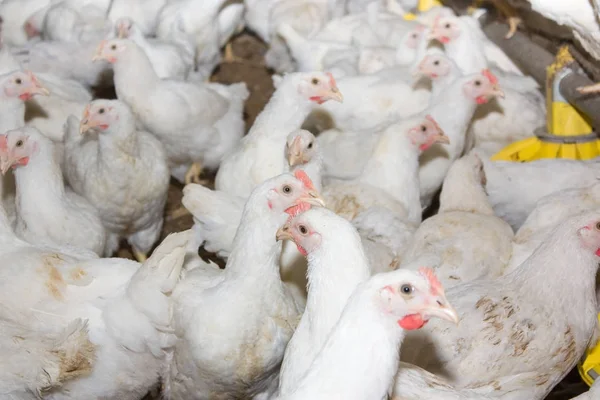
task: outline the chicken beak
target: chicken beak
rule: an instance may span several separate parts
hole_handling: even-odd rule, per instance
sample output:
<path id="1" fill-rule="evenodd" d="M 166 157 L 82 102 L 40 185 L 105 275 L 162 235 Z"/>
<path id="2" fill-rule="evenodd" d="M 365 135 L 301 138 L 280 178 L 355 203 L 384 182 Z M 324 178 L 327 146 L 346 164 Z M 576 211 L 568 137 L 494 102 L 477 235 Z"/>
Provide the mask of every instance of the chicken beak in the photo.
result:
<path id="1" fill-rule="evenodd" d="M 92 62 L 101 61 L 99 60 L 104 60 L 103 51 L 106 41 L 102 41 L 99 45 L 97 49 L 95 54 L 92 59 Z"/>
<path id="2" fill-rule="evenodd" d="M 325 207 L 325 202 L 320 195 L 316 190 L 312 190 L 308 191 L 306 196 L 303 196 L 297 200 L 300 203 L 307 203 L 312 205 L 315 206 L 321 207 Z"/>
<path id="3" fill-rule="evenodd" d="M 300 137 L 296 137 L 293 141 L 289 148 L 289 153 L 288 162 L 290 167 L 293 167 L 303 162 L 303 154 L 301 148 L 301 141 Z"/>
<path id="4" fill-rule="evenodd" d="M 293 241 L 293 237 L 290 231 L 290 228 L 288 222 L 281 227 L 277 230 L 276 235 L 276 240 L 279 241 L 288 240 Z"/>
<path id="5" fill-rule="evenodd" d="M 491 92 L 491 95 L 494 96 L 502 98 L 506 97 L 505 96 L 504 92 L 500 88 L 498 85 L 494 85 Z"/>
<path id="6" fill-rule="evenodd" d="M 434 143 L 449 144 L 450 144 L 450 140 L 448 136 L 443 133 L 441 133 L 439 134 L 434 136 Z"/>
<path id="7" fill-rule="evenodd" d="M 80 124 L 80 128 L 79 131 L 82 135 L 89 131 L 93 126 L 92 125 L 90 122 L 90 120 L 86 118 L 87 119 L 82 120 Z"/>
<path id="8" fill-rule="evenodd" d="M 0 156 L 0 172 L 4 175 L 5 175 L 7 171 L 11 168 L 13 161 L 11 157 L 7 154 L 3 153 Z"/>
<path id="9" fill-rule="evenodd" d="M 343 96 L 342 94 L 337 87 L 338 86 L 332 86 L 328 94 L 327 93 L 326 98 L 342 103 L 343 103 Z"/>
<path id="10" fill-rule="evenodd" d="M 459 317 L 456 311 L 449 303 L 444 295 L 439 295 L 441 296 L 437 296 L 433 304 L 429 305 L 422 310 L 422 315 L 429 317 L 435 317 L 452 322 L 458 325 L 459 321 Z"/>

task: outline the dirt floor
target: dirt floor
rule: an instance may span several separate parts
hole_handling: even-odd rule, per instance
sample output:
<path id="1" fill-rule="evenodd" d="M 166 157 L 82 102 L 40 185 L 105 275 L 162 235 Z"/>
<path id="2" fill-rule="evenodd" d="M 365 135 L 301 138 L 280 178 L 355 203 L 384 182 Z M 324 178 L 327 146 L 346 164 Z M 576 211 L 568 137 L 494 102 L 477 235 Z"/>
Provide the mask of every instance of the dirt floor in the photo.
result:
<path id="1" fill-rule="evenodd" d="M 271 78 L 272 72 L 265 66 L 264 55 L 267 49 L 266 45 L 251 33 L 244 31 L 233 39 L 233 51 L 236 57 L 236 62 L 224 63 L 217 67 L 211 79 L 215 82 L 225 83 L 246 82 L 251 94 L 245 106 L 245 119 L 247 131 L 270 97 L 274 90 Z M 193 223 L 191 215 L 187 214 L 175 218 L 172 213 L 182 207 L 181 202 L 183 185 L 172 180 L 169 192 L 162 237 L 166 236 L 170 233 L 189 229 Z M 547 398 L 547 400 L 567 400 L 587 390 L 587 386 L 582 382 L 575 369 L 561 382 Z M 132 258 L 131 252 L 127 244 L 124 242 L 118 256 Z M 211 186 L 214 180 L 214 172 L 206 175 L 206 178 L 210 178 Z M 319 120 L 315 125 L 322 126 L 323 121 Z M 148 395 L 145 400 L 153 399 L 155 396 Z"/>

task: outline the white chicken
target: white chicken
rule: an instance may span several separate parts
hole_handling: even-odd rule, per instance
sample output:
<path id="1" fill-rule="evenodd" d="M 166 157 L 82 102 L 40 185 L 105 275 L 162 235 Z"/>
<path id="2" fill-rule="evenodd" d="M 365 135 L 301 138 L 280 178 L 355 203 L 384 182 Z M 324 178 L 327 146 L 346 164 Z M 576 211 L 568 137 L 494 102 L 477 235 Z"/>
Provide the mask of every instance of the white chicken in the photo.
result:
<path id="1" fill-rule="evenodd" d="M 193 44 L 198 76 L 208 80 L 214 69 L 222 59 L 220 50 L 241 28 L 244 10 L 244 4 L 231 4 L 224 6 L 225 0 L 198 1 L 194 0 L 168 1 L 158 16 L 157 37 L 162 40 L 167 40 L 175 43 L 188 45 Z M 226 54 L 226 61 L 235 61 L 231 48 Z"/>
<path id="2" fill-rule="evenodd" d="M 309 399 L 322 400 L 334 398 L 350 398 L 358 400 L 382 399 L 387 397 L 399 364 L 398 352 L 407 331 L 418 329 L 431 319 L 436 318 L 458 323 L 458 315 L 446 299 L 443 288 L 431 269 L 423 267 L 418 272 L 399 270 L 373 276 L 370 280 L 359 285 L 351 296 L 338 321 L 307 373 L 289 395 L 279 397 L 280 400 L 300 400 Z"/>
<path id="3" fill-rule="evenodd" d="M 136 43 L 139 47 L 143 49 L 152 64 L 157 75 L 161 79 L 173 79 L 186 80 L 194 63 L 194 52 L 190 45 L 181 44 L 172 42 L 148 39 L 144 36 L 132 19 L 128 18 L 121 18 L 115 22 L 117 36 L 124 39 L 128 39 Z"/>
<path id="4" fill-rule="evenodd" d="M 461 322 L 457 328 L 451 330 L 432 321 L 420 334 L 408 335 L 405 341 L 407 350 L 402 355 L 403 361 L 412 362 L 447 379 L 459 388 L 489 383 L 494 379 L 522 373 L 534 373 L 533 377 L 511 394 L 516 399 L 543 399 L 558 382 L 573 368 L 585 351 L 597 327 L 597 307 L 595 278 L 598 268 L 598 255 L 600 251 L 600 213 L 595 210 L 571 218 L 556 228 L 545 242 L 520 266 L 508 274 L 493 280 L 478 280 L 449 289 L 447 296 L 458 312 Z M 556 292 L 569 293 L 569 303 L 560 296 L 556 296 Z"/>
<path id="5" fill-rule="evenodd" d="M 511 257 L 513 233 L 512 228 L 503 220 L 495 216 L 485 192 L 486 179 L 482 162 L 476 154 L 470 154 L 454 162 L 445 178 L 440 197 L 440 206 L 438 214 L 424 221 L 416 231 L 402 256 L 402 263 L 412 263 L 423 254 L 433 254 L 439 257 L 441 262 L 436 268 L 436 274 L 444 286 L 450 288 L 458 284 L 482 278 L 493 279 L 503 275 Z"/>
<path id="6" fill-rule="evenodd" d="M 275 233 L 288 217 L 313 205 L 323 205 L 322 201 L 311 186 L 289 174 L 283 174 L 265 182 L 256 188 L 246 203 L 241 222 L 236 234 L 232 250 L 224 270 L 216 268 L 195 268 L 188 273 L 175 290 L 174 326 L 178 339 L 166 384 L 167 395 L 182 399 L 206 399 L 214 397 L 251 397 L 261 394 L 267 395 L 276 389 L 278 372 L 285 348 L 296 326 L 300 310 L 287 288 L 281 281 L 278 262 L 281 245 L 275 241 Z"/>
<path id="7" fill-rule="evenodd" d="M 32 246 L 17 239 L 3 226 L 0 247 L 5 264 L 0 270 L 0 285 L 2 292 L 2 304 L 12 309 L 38 329 L 64 326 L 65 322 L 77 318 L 88 319 L 89 338 L 95 349 L 93 366 L 80 375 L 45 394 L 48 399 L 58 400 L 92 398 L 117 398 L 127 400 L 141 399 L 157 383 L 164 358 L 164 350 L 173 344 L 168 329 L 170 318 L 170 294 L 179 276 L 189 231 L 168 236 L 148 261 L 141 266 L 137 262 L 120 259 L 90 259 L 68 255 L 60 251 Z"/>
<path id="8" fill-rule="evenodd" d="M 311 364 L 327 339 L 349 298 L 356 287 L 370 277 L 371 271 L 356 229 L 346 220 L 323 208 L 316 208 L 305 212 L 287 222 L 277 233 L 277 240 L 286 240 L 291 244 L 296 246 L 301 253 L 308 257 L 308 285 L 309 289 L 306 307 L 299 324 L 286 349 L 280 375 L 279 396 L 286 396 L 296 387 L 301 379 L 308 371 Z"/>
<path id="9" fill-rule="evenodd" d="M 265 107 L 256 119 L 248 134 L 244 137 L 236 148 L 225 157 L 216 176 L 215 183 L 215 189 L 243 198 L 247 198 L 256 185 L 283 172 L 285 167 L 285 159 L 281 156 L 285 145 L 287 136 L 291 131 L 299 129 L 315 103 L 319 104 L 331 100 L 341 102 L 343 98 L 332 75 L 320 72 L 311 73 L 294 73 L 286 75 L 278 82 L 275 92 Z"/>
<path id="10" fill-rule="evenodd" d="M 163 224 L 163 213 L 167 198 L 170 176 L 166 155 L 158 139 L 147 133 L 136 129 L 135 120 L 128 107 L 119 101 L 97 100 L 87 106 L 80 122 L 75 116 L 68 119 L 65 128 L 65 162 L 64 175 L 70 186 L 80 195 L 84 197 L 96 208 L 108 234 L 106 252 L 109 256 L 116 251 L 122 237 L 127 238 L 138 261 L 143 262 L 160 235 Z"/>
<path id="11" fill-rule="evenodd" d="M 107 60 L 113 64 L 116 94 L 118 98 L 129 106 L 143 127 L 158 138 L 165 148 L 169 161 L 172 175 L 177 179 L 188 183 L 194 180 L 198 181 L 203 168 L 214 169 L 218 167 L 224 155 L 231 151 L 238 143 L 244 133 L 243 110 L 244 103 L 249 94 L 245 83 L 229 85 L 196 83 L 171 80 L 161 80 L 156 74 L 148 57 L 140 47 L 130 40 L 120 39 L 103 41 L 98 48 L 95 58 Z"/>
<path id="12" fill-rule="evenodd" d="M 355 181 L 331 183 L 324 189 L 324 194 L 328 207 L 347 219 L 352 220 L 359 214 L 373 206 L 379 206 L 387 208 L 391 214 L 404 218 L 414 224 L 419 224 L 421 220 L 421 206 L 419 196 L 419 185 L 418 170 L 420 153 L 436 143 L 448 144 L 449 140 L 435 120 L 429 115 L 420 115 L 392 125 L 382 132 L 370 158 L 359 178 Z"/>
<path id="13" fill-rule="evenodd" d="M 450 140 L 450 144 L 446 146 L 434 145 L 420 157 L 420 168 L 419 173 L 421 200 L 422 205 L 426 207 L 430 204 L 435 194 L 441 186 L 444 178 L 453 161 L 459 158 L 464 150 L 466 138 L 466 130 L 478 105 L 487 103 L 490 99 L 504 95 L 495 78 L 487 69 L 480 73 L 464 76 L 455 80 L 438 95 L 427 110 L 438 123 Z M 452 112 L 449 112 L 448 105 L 453 105 Z M 460 102 L 456 104 L 458 98 Z"/>
<path id="14" fill-rule="evenodd" d="M 34 128 L 24 127 L 0 135 L 0 170 L 4 176 L 11 167 L 14 171 L 17 190 L 16 202 L 17 212 L 16 233 L 29 242 L 42 245 L 71 246 L 90 250 L 99 255 L 105 254 L 106 232 L 95 208 L 83 198 L 65 188 L 53 143 Z M 40 199 L 44 200 L 41 207 Z"/>

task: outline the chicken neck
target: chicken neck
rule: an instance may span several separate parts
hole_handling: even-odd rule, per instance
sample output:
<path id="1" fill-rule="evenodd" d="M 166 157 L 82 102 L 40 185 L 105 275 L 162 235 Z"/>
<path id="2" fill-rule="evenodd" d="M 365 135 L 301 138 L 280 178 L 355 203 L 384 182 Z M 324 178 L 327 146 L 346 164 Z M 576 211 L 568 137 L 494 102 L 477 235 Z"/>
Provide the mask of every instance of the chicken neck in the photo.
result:
<path id="1" fill-rule="evenodd" d="M 408 219 L 412 222 L 419 223 L 421 219 L 421 213 L 420 190 L 418 170 L 419 163 L 418 158 L 418 149 L 412 143 L 406 132 L 409 128 L 406 123 L 400 123 L 391 126 L 382 133 L 364 170 L 360 177 L 359 181 L 385 191 L 406 207 L 408 214 Z"/>
<path id="2" fill-rule="evenodd" d="M 314 398 L 345 398 L 359 400 L 384 399 L 398 367 L 399 359 L 398 349 L 404 337 L 404 332 L 393 320 L 374 304 L 372 291 L 364 290 L 367 283 L 362 283 L 349 301 L 335 327 L 298 388 L 293 394 L 285 399 L 290 400 Z"/>
<path id="3" fill-rule="evenodd" d="M 153 67 L 148 57 L 142 49 L 134 42 L 130 42 L 126 50 L 120 54 L 119 59 L 114 65 L 114 80 L 117 97 L 121 100 L 129 104 L 137 102 L 143 104 L 147 102 L 150 95 L 160 80 Z"/>
<path id="4" fill-rule="evenodd" d="M 299 96 L 296 86 L 298 84 L 292 79 L 284 79 L 263 110 L 257 117 L 246 138 L 251 139 L 261 137 L 265 137 L 282 140 L 281 147 L 282 149 L 285 143 L 285 139 L 290 132 L 301 127 L 302 124 L 312 109 L 312 104 L 307 100 Z"/>
<path id="5" fill-rule="evenodd" d="M 278 215 L 268 210 L 266 204 L 256 204 L 251 197 L 245 206 L 240 223 L 233 241 L 232 250 L 225 268 L 225 272 L 230 279 L 236 279 L 245 286 L 250 286 L 262 292 L 267 288 L 278 287 L 283 287 L 279 270 L 279 257 L 282 243 L 276 241 L 275 233 L 279 227 L 285 223 L 287 215 L 283 213 Z"/>
<path id="6" fill-rule="evenodd" d="M 56 217 L 56 211 L 64 209 L 65 188 L 61 170 L 54 153 L 54 147 L 49 139 L 41 138 L 36 138 L 38 145 L 38 149 L 36 153 L 31 156 L 27 165 L 22 167 L 18 167 L 14 171 L 17 187 L 17 195 L 16 199 L 19 215 L 23 219 L 28 219 L 35 220 L 36 216 L 52 212 Z"/>
<path id="7" fill-rule="evenodd" d="M 25 113 L 26 107 L 24 102 L 18 98 L 3 98 L 1 107 L 0 108 L 0 132 L 4 133 L 8 131 L 22 127 L 25 125 Z"/>

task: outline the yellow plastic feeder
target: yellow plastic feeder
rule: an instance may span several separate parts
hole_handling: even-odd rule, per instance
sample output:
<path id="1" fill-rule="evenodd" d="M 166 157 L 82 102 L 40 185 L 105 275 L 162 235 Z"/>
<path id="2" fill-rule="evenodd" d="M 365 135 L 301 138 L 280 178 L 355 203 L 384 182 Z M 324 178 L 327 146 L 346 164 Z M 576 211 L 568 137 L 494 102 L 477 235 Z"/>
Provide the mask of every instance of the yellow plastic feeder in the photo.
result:
<path id="1" fill-rule="evenodd" d="M 587 350 L 585 355 L 583 361 L 578 364 L 578 370 L 581 377 L 588 386 L 591 386 L 594 382 L 600 375 L 600 341 L 596 346 Z M 598 317 L 599 325 L 600 323 L 600 314 Z"/>
<path id="2" fill-rule="evenodd" d="M 554 63 L 547 68 L 546 96 L 547 102 L 547 125 L 546 130 L 537 131 L 534 137 L 529 138 L 510 144 L 492 157 L 492 160 L 523 162 L 542 159 L 557 158 L 580 160 L 592 159 L 600 155 L 600 141 L 593 129 L 588 117 L 581 113 L 562 96 L 559 89 L 560 83 L 563 78 L 573 72 L 569 66 L 574 60 L 566 46 L 559 50 Z"/>
<path id="3" fill-rule="evenodd" d="M 429 10 L 434 7 L 438 7 L 442 6 L 442 5 L 441 1 L 437 0 L 419 0 L 418 3 L 417 7 L 417 11 L 421 13 Z M 403 16 L 405 20 L 413 20 L 417 18 L 417 15 L 413 13 L 407 13 Z"/>

